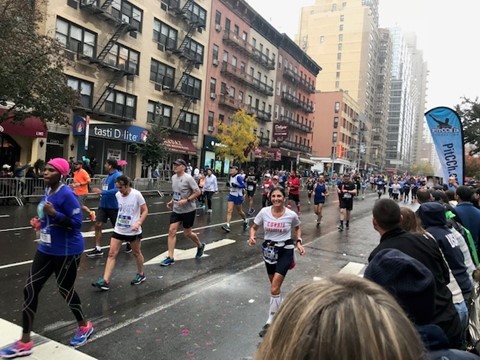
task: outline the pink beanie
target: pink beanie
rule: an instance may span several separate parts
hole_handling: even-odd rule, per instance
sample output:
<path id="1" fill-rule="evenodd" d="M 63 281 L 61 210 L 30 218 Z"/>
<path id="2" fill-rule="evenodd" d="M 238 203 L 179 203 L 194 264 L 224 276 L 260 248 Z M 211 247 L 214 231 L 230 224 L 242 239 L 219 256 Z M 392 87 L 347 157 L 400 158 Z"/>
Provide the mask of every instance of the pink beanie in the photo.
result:
<path id="1" fill-rule="evenodd" d="M 70 173 L 70 166 L 68 162 L 65 159 L 61 158 L 53 158 L 55 159 L 51 159 L 48 163 L 49 164 L 55 168 L 61 175 L 66 176 Z"/>

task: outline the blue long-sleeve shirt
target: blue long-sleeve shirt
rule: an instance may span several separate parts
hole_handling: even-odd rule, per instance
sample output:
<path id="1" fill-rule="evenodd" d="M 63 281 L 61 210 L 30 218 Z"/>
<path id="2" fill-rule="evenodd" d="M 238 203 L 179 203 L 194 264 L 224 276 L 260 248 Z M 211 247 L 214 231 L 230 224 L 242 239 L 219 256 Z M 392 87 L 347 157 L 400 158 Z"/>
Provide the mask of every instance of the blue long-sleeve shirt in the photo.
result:
<path id="1" fill-rule="evenodd" d="M 100 206 L 101 208 L 110 209 L 118 209 L 118 204 L 117 200 L 115 196 L 116 192 L 118 191 L 116 187 L 116 178 L 122 174 L 117 170 L 115 171 L 109 174 L 102 184 L 102 188 Z"/>
<path id="2" fill-rule="evenodd" d="M 80 230 L 82 225 L 82 215 L 79 201 L 71 189 L 67 186 L 63 185 L 53 193 L 47 193 L 39 205 L 40 209 L 46 201 L 51 202 L 57 214 L 53 217 L 46 214 L 41 218 L 41 238 L 45 240 L 40 242 L 38 249 L 40 252 L 51 255 L 62 256 L 78 255 L 84 252 L 84 240 Z"/>
<path id="3" fill-rule="evenodd" d="M 474 207 L 471 202 L 463 202 L 458 204 L 455 208 L 455 212 L 456 212 L 462 225 L 467 228 L 470 232 L 474 241 L 476 247 L 478 252 L 479 248 L 478 243 L 480 235 L 480 210 Z"/>

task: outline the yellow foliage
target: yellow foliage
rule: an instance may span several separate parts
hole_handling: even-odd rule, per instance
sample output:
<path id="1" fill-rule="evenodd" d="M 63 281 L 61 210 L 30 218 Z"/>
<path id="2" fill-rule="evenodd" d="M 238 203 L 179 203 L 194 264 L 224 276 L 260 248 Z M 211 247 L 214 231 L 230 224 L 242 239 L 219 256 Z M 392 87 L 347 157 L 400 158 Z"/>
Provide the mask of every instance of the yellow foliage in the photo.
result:
<path id="1" fill-rule="evenodd" d="M 258 145 L 259 140 L 253 130 L 257 127 L 256 118 L 257 117 L 249 115 L 244 109 L 240 109 L 230 119 L 223 123 L 219 124 L 217 137 L 222 146 L 216 146 L 215 151 L 216 155 L 223 159 L 228 158 L 232 159 L 235 162 L 241 163 L 246 162 L 249 151 Z"/>

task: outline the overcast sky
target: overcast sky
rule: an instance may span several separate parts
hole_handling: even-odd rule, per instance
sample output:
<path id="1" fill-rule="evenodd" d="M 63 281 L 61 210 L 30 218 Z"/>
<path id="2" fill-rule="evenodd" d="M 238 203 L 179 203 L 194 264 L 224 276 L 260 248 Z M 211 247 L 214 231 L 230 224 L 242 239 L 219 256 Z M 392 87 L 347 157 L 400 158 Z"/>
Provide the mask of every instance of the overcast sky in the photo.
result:
<path id="1" fill-rule="evenodd" d="M 380 26 L 385 27 L 397 25 L 401 27 L 404 32 L 415 32 L 418 38 L 417 47 L 424 51 L 424 59 L 428 64 L 429 71 L 427 97 L 427 109 L 439 106 L 447 106 L 452 107 L 460 102 L 463 95 L 474 99 L 480 96 L 480 56 L 478 48 L 480 33 L 480 0 L 380 0 Z M 298 25 L 301 7 L 314 4 L 314 0 L 248 0 L 249 4 L 282 33 L 286 33 L 293 39 L 298 30 Z"/>

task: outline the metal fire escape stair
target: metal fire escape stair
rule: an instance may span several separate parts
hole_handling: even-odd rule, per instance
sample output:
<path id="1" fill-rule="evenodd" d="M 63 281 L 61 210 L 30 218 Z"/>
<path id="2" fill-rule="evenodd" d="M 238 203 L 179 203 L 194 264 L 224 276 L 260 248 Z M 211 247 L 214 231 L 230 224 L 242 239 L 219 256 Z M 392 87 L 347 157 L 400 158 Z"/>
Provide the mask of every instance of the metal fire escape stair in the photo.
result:
<path id="1" fill-rule="evenodd" d="M 109 95 L 110 95 L 115 87 L 125 74 L 125 71 L 121 71 L 115 72 L 114 75 L 111 80 L 106 83 L 105 85 L 105 89 L 95 104 L 92 109 L 94 111 L 98 111 L 101 109 Z"/>
<path id="2" fill-rule="evenodd" d="M 117 27 L 115 32 L 102 50 L 97 57 L 98 62 L 103 62 L 103 61 L 113 46 L 118 40 L 121 36 L 131 29 L 131 25 L 125 22 L 123 23 L 122 23 Z"/>

